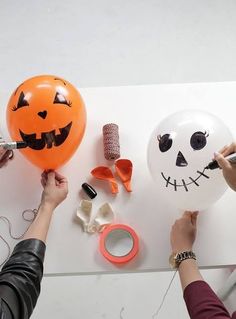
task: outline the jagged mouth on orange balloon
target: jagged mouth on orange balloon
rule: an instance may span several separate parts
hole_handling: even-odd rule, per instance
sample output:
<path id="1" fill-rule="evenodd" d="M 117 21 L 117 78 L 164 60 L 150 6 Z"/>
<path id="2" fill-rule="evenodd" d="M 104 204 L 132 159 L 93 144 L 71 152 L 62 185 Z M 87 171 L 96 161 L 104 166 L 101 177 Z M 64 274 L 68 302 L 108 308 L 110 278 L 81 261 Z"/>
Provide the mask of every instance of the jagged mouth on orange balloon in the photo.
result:
<path id="1" fill-rule="evenodd" d="M 28 147 L 35 150 L 41 150 L 45 148 L 46 147 L 49 149 L 55 146 L 55 147 L 59 146 L 64 143 L 69 134 L 72 125 L 71 121 L 69 124 L 62 128 L 59 128 L 60 134 L 56 134 L 54 130 L 47 132 L 43 132 L 41 133 L 41 137 L 40 139 L 36 139 L 36 133 L 30 134 L 26 134 L 20 130 L 20 134 L 24 142 L 25 141 L 26 142 Z"/>
<path id="2" fill-rule="evenodd" d="M 171 177 L 166 178 L 163 172 L 161 172 L 162 177 L 163 177 L 166 182 L 166 187 L 170 186 L 171 184 L 176 192 L 179 187 L 184 187 L 184 188 L 187 193 L 188 189 L 188 186 L 192 184 L 199 187 L 199 185 L 197 181 L 202 177 L 209 179 L 210 177 L 204 173 L 205 169 L 205 167 L 203 171 L 201 171 L 197 170 L 198 175 L 195 179 L 191 177 L 189 177 L 189 182 L 186 181 L 186 179 L 182 179 L 180 183 L 177 183 L 176 179 L 173 179 L 173 181 L 171 181 Z"/>

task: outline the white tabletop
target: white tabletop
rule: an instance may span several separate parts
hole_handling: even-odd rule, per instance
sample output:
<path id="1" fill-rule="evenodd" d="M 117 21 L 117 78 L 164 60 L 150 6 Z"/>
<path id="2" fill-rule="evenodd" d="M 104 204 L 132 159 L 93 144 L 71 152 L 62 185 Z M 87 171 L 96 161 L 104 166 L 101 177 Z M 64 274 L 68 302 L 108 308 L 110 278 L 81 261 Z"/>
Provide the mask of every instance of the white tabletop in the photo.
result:
<path id="1" fill-rule="evenodd" d="M 147 168 L 146 154 L 147 144 L 152 130 L 164 117 L 173 112 L 184 109 L 198 109 L 207 110 L 221 118 L 234 134 L 235 120 L 233 116 L 236 97 L 236 82 L 226 83 L 207 83 L 117 87 L 80 89 L 85 102 L 88 116 L 86 133 L 80 147 L 73 157 L 60 171 L 68 177 L 70 190 L 69 195 L 65 202 L 56 210 L 49 234 L 45 264 L 45 274 L 68 273 L 94 273 L 105 272 L 158 270 L 169 269 L 168 258 L 170 252 L 169 233 L 174 220 L 180 216 L 180 212 L 170 206 L 160 198 L 156 201 L 156 191 Z M 128 264 L 122 267 L 115 266 L 104 259 L 99 252 L 98 247 L 99 234 L 90 235 L 83 232 L 75 217 L 76 210 L 82 198 L 86 198 L 81 191 L 81 185 L 84 181 L 93 185 L 98 192 L 98 196 L 93 201 L 93 215 L 104 202 L 109 202 L 116 213 L 116 222 L 125 223 L 135 229 L 140 238 L 140 250 L 138 256 Z M 235 212 L 236 204 L 236 195 L 228 189 L 221 199 L 209 209 L 200 214 L 199 223 L 198 237 L 195 247 L 200 266 L 218 266 L 234 264 L 236 255 L 234 248 L 236 244 L 235 228 L 236 218 Z M 0 192 L 1 200 L 1 215 L 7 216 L 12 221 L 14 234 L 23 232 L 26 226 L 22 220 L 21 213 L 25 208 L 36 208 L 39 202 L 42 189 L 40 183 L 40 170 L 29 163 L 19 152 L 15 151 L 16 159 L 0 172 L 1 176 Z M 102 138 L 102 125 L 111 122 L 119 124 L 121 152 L 121 158 L 131 159 L 134 165 L 134 172 L 132 181 L 133 192 L 129 195 L 119 182 L 119 193 L 115 196 L 110 193 L 108 185 L 104 182 L 93 179 L 90 172 L 95 166 L 108 165 L 113 169 L 111 164 L 104 160 Z M 16 242 L 10 239 L 6 225 L 0 221 L 0 232 L 10 243 L 12 248 Z M 2 120 L 2 130 L 6 139 L 5 110 L 3 106 L 1 110 Z M 1 241 L 0 258 L 4 259 L 6 248 Z M 9 94 L 1 96 L 1 105 L 6 105 Z"/>

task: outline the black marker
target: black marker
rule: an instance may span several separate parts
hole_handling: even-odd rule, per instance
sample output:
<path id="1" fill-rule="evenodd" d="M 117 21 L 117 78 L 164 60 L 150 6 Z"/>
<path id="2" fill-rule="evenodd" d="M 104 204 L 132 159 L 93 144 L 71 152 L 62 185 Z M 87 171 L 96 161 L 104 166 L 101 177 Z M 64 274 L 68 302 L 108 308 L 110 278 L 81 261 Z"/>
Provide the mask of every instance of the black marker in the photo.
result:
<path id="1" fill-rule="evenodd" d="M 209 169 L 212 170 L 220 167 L 219 166 L 219 165 L 216 160 L 214 160 L 208 164 L 205 168 L 205 169 Z M 229 155 L 224 158 L 229 161 L 231 163 L 236 164 L 236 153 L 233 153 Z"/>
<path id="2" fill-rule="evenodd" d="M 16 149 L 25 148 L 27 147 L 27 143 L 23 141 L 15 141 L 13 142 L 0 142 L 0 147 L 1 147 L 7 150 L 11 150 Z"/>

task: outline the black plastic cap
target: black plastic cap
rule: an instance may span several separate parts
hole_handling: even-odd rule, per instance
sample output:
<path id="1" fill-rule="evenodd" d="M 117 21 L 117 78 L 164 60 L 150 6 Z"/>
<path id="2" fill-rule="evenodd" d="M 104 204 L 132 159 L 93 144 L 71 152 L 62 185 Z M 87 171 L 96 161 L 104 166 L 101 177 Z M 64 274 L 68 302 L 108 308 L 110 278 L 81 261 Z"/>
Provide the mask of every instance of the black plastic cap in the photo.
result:
<path id="1" fill-rule="evenodd" d="M 97 195 L 97 193 L 94 188 L 90 185 L 86 183 L 83 183 L 82 186 L 82 188 L 88 196 L 92 199 L 96 197 Z"/>

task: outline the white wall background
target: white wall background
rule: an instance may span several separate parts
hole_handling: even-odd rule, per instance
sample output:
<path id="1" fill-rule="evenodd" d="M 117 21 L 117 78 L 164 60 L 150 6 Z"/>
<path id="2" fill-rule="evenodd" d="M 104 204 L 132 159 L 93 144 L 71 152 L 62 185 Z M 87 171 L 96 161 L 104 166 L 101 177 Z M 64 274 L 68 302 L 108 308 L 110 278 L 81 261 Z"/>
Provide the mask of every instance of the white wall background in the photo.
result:
<path id="1" fill-rule="evenodd" d="M 42 74 L 56 74 L 66 78 L 79 87 L 128 85 L 160 83 L 226 81 L 236 80 L 236 65 L 235 61 L 236 51 L 236 2 L 232 0 L 118 0 L 64 0 L 37 0 L 0 0 L 0 92 L 11 92 L 23 80 L 33 75 Z M 152 318 L 170 279 L 170 273 L 150 273 L 144 274 L 44 278 L 41 297 L 32 318 L 87 318 L 91 319 L 107 318 L 111 319 Z M 177 277 L 159 318 L 170 318 L 176 316 L 183 318 L 188 318 L 182 299 L 182 294 Z M 205 270 L 204 275 L 217 290 L 228 275 L 228 270 Z"/>
<path id="2" fill-rule="evenodd" d="M 235 63 L 236 43 L 235 39 L 236 29 L 235 15 L 236 11 L 236 2 L 232 0 L 123 0 L 70 0 L 66 1 L 58 0 L 0 0 L 0 85 L 2 89 L 13 90 L 16 85 L 24 79 L 32 75 L 43 73 L 60 74 L 78 86 L 105 86 L 138 84 L 235 80 L 236 76 L 236 67 Z"/>

